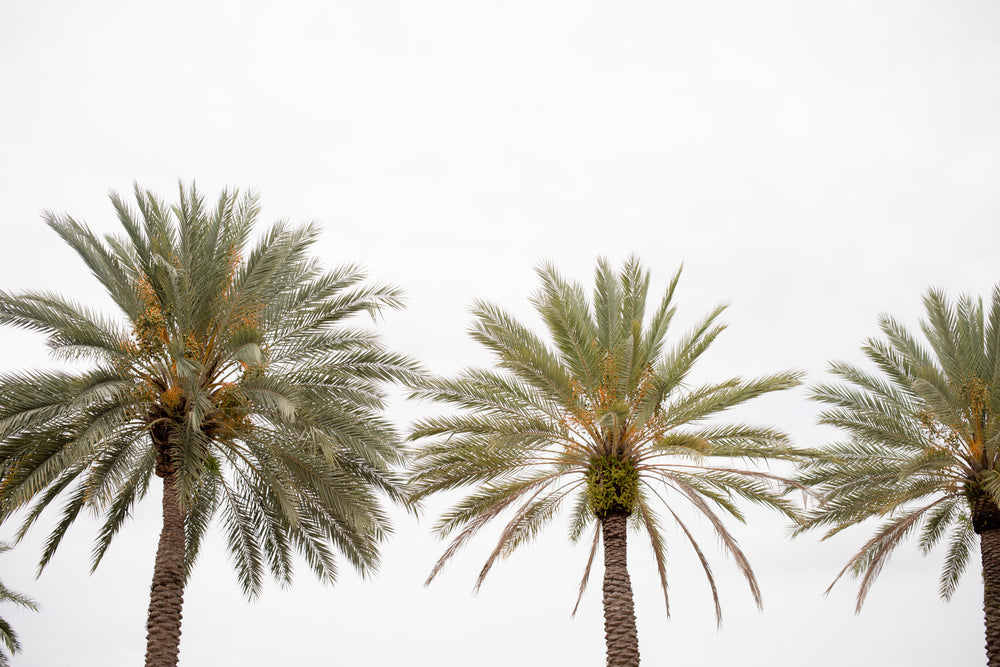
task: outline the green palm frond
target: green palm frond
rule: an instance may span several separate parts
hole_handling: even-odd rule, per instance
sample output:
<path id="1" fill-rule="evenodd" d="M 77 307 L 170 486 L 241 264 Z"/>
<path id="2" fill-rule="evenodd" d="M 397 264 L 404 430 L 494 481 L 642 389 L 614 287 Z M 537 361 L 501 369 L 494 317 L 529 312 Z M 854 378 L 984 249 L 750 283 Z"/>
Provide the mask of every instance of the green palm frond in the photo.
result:
<path id="1" fill-rule="evenodd" d="M 11 656 L 16 655 L 21 649 L 21 645 L 15 632 L 8 622 L 0 617 L 0 641 L 7 651 L 0 649 L 0 667 L 8 667 Z M 22 594 L 9 589 L 0 581 L 0 604 L 11 603 L 35 611 L 39 608 L 37 602 Z M 0 553 L 6 552 L 11 548 L 9 544 L 0 543 Z"/>
<path id="2" fill-rule="evenodd" d="M 977 542 L 975 534 L 967 519 L 965 522 L 957 521 L 953 525 L 945 561 L 939 580 L 939 595 L 946 600 L 950 600 L 956 589 L 961 577 L 965 570 L 970 556 Z"/>

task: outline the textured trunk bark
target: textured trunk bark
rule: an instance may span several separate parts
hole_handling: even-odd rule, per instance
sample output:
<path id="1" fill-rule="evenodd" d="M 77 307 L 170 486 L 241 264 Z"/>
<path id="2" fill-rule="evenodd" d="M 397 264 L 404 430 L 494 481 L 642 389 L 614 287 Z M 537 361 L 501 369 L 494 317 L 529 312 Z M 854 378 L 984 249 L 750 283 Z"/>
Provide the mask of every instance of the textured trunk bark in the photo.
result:
<path id="1" fill-rule="evenodd" d="M 605 622 L 605 631 L 608 667 L 639 667 L 639 657 L 637 633 L 632 590 L 627 567 L 627 515 L 620 511 L 612 511 L 601 519 L 604 548 L 604 564 L 603 599 Z"/>
<path id="2" fill-rule="evenodd" d="M 163 523 L 153 574 L 147 624 L 147 638 L 146 667 L 176 667 L 178 660 L 185 575 L 185 542 L 184 519 L 181 510 L 175 477 L 172 473 L 164 476 L 162 507 Z"/>
<path id="3" fill-rule="evenodd" d="M 991 529 L 980 532 L 981 551 L 984 585 L 984 607 L 986 638 L 986 648 L 988 660 L 988 667 L 1000 667 L 1000 529 Z"/>

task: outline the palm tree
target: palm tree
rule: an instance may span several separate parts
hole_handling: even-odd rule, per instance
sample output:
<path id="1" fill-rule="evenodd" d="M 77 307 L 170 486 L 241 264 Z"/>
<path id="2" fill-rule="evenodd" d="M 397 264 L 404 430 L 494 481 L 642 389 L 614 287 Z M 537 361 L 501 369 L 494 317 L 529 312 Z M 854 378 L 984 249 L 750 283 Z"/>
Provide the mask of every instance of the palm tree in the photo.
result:
<path id="1" fill-rule="evenodd" d="M 20 651 L 21 646 L 16 634 L 8 622 L 0 617 L 0 641 L 7 649 L 12 657 Z M 33 610 L 38 610 L 37 604 L 30 598 L 7 588 L 4 584 L 0 581 L 0 604 L 9 602 Z M 0 667 L 9 667 L 9 657 L 5 651 L 0 650 Z M 6 544 L 0 543 L 0 553 L 8 551 L 11 547 Z"/>
<path id="2" fill-rule="evenodd" d="M 763 394 L 797 385 L 801 374 L 791 371 L 748 380 L 735 378 L 691 388 L 684 383 L 695 362 L 725 327 L 716 321 L 723 309 L 718 307 L 668 349 L 665 338 L 674 312 L 672 301 L 680 271 L 650 318 L 645 317 L 650 275 L 633 257 L 616 273 L 604 259 L 598 261 L 592 303 L 578 284 L 568 282 L 549 264 L 537 270 L 542 286 L 531 302 L 546 324 L 554 349 L 498 306 L 477 301 L 471 335 L 495 356 L 497 370 L 468 369 L 453 379 L 423 379 L 412 395 L 459 407 L 460 413 L 417 422 L 410 438 L 422 442 L 415 454 L 411 484 L 415 501 L 439 491 L 471 487 L 471 493 L 438 520 L 436 530 L 443 536 L 458 532 L 428 577 L 429 584 L 448 560 L 487 524 L 508 511 L 511 515 L 476 581 L 477 590 L 496 561 L 536 535 L 569 500 L 571 536 L 575 542 L 591 531 L 590 549 L 576 604 L 584 592 L 599 545 L 603 542 L 605 563 L 603 593 L 608 666 L 638 665 L 639 655 L 631 586 L 626 561 L 626 524 L 645 530 L 653 549 L 668 611 L 663 516 L 675 522 L 699 558 L 712 590 L 717 618 L 721 624 L 721 608 L 708 561 L 682 517 L 683 504 L 705 516 L 746 579 L 755 600 L 760 604 L 759 587 L 747 559 L 716 510 L 744 519 L 734 500 L 738 496 L 794 517 L 794 510 L 773 484 L 781 480 L 768 473 L 729 465 L 731 458 L 745 462 L 795 458 L 785 435 L 771 428 L 708 421 L 718 413 Z"/>
<path id="3" fill-rule="evenodd" d="M 801 529 L 825 527 L 827 537 L 868 519 L 883 519 L 873 535 L 849 561 L 830 587 L 848 572 L 861 579 L 856 608 L 859 612 L 872 585 L 895 548 L 909 535 L 918 530 L 920 548 L 925 554 L 943 539 L 949 544 L 938 591 L 945 600 L 951 597 L 966 566 L 979 534 L 983 569 L 988 665 L 1000 667 L 1000 288 L 995 287 L 988 316 L 981 301 L 964 295 L 952 304 L 941 290 L 929 290 L 923 299 L 927 318 L 920 324 L 929 349 L 889 315 L 878 318 L 883 338 L 869 338 L 862 349 L 875 368 L 865 368 L 842 362 L 831 364 L 831 372 L 844 383 L 816 386 L 811 397 L 827 405 L 819 421 L 845 430 L 848 440 L 830 444 L 805 467 L 798 481 L 815 487 L 826 500 L 809 514 Z"/>
<path id="4" fill-rule="evenodd" d="M 294 228 L 279 222 L 252 243 L 259 207 L 255 196 L 224 192 L 211 208 L 194 188 L 181 188 L 179 202 L 171 207 L 136 186 L 134 209 L 117 195 L 110 196 L 125 235 L 100 237 L 72 218 L 46 213 L 46 222 L 81 257 L 121 311 L 118 318 L 107 317 L 48 292 L 0 293 L 0 322 L 43 333 L 57 358 L 90 363 L 86 370 L 21 372 L 0 375 L 0 509 L 5 517 L 22 510 L 19 538 L 57 498 L 63 498 L 61 513 L 43 548 L 39 571 L 49 562 L 69 526 L 86 506 L 104 517 L 91 557 L 95 569 L 136 503 L 146 495 L 153 475 L 162 478 L 162 523 L 149 604 L 146 665 L 177 664 L 184 585 L 212 517 L 219 516 L 239 581 L 248 598 L 259 594 L 266 570 L 283 583 L 291 580 L 294 555 L 299 552 L 322 581 L 335 581 L 338 552 L 364 575 L 378 566 L 378 545 L 390 529 L 378 495 L 405 502 L 395 469 L 403 452 L 393 427 L 383 417 L 383 381 L 413 380 L 416 369 L 411 360 L 386 350 L 371 330 L 345 324 L 352 316 L 400 306 L 399 290 L 369 283 L 355 266 L 324 272 L 308 253 L 319 234 L 316 225 Z"/>

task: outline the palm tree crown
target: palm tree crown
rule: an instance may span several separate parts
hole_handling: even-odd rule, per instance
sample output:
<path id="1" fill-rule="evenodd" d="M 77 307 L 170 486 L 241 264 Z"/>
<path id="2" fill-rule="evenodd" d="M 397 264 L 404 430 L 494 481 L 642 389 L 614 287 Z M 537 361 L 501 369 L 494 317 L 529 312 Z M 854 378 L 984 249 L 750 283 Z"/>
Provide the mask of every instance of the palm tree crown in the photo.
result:
<path id="1" fill-rule="evenodd" d="M 1000 528 L 1000 363 L 1000 289 L 998 285 L 987 318 L 982 301 L 963 296 L 952 304 L 940 290 L 930 290 L 923 299 L 928 318 L 920 324 L 929 347 L 925 347 L 895 319 L 881 315 L 879 322 L 884 338 L 869 338 L 862 350 L 875 369 L 839 362 L 831 365 L 831 372 L 845 383 L 819 385 L 812 390 L 812 398 L 829 406 L 821 415 L 821 422 L 844 430 L 849 439 L 828 445 L 804 470 L 799 482 L 815 486 L 826 499 L 810 515 L 801 529 L 825 527 L 827 537 L 867 519 L 880 518 L 884 521 L 836 578 L 850 572 L 862 579 L 856 604 L 858 611 L 893 550 L 913 531 L 920 532 L 919 545 L 926 554 L 943 539 L 949 544 L 938 591 L 946 600 L 953 594 L 975 544 L 975 533 Z"/>
<path id="2" fill-rule="evenodd" d="M 742 497 L 791 515 L 795 513 L 772 483 L 777 479 L 768 473 L 727 465 L 728 460 L 762 461 L 795 457 L 784 434 L 770 428 L 709 421 L 714 415 L 762 394 L 798 385 L 799 373 L 788 372 L 747 380 L 736 378 L 690 388 L 685 381 L 695 362 L 725 327 L 716 322 L 723 308 L 717 308 L 669 348 L 665 337 L 674 314 L 673 297 L 680 271 L 649 318 L 646 314 L 649 275 L 633 257 L 616 273 L 605 260 L 598 261 L 592 302 L 580 286 L 565 279 L 549 264 L 537 270 L 542 286 L 531 300 L 547 328 L 553 347 L 495 304 L 477 302 L 471 335 L 496 357 L 496 370 L 469 369 L 453 379 L 425 379 L 412 394 L 458 407 L 460 413 L 421 420 L 410 435 L 419 442 L 412 480 L 415 500 L 443 490 L 472 487 L 468 496 L 438 520 L 437 529 L 442 535 L 458 532 L 427 580 L 433 579 L 445 563 L 484 526 L 506 512 L 511 514 L 475 585 L 479 586 L 497 560 L 534 536 L 568 504 L 573 541 L 592 531 L 589 556 L 579 590 L 582 596 L 602 536 L 605 544 L 605 610 L 610 664 L 638 664 L 630 586 L 624 560 L 626 518 L 647 534 L 654 552 L 665 599 L 667 592 L 663 514 L 676 522 L 702 561 L 721 620 L 717 591 L 706 558 L 682 518 L 682 504 L 707 518 L 749 583 L 754 598 L 759 601 L 759 589 L 747 559 L 717 513 L 717 509 L 743 520 L 734 498 Z M 626 657 L 612 657 L 620 630 L 630 634 Z M 624 605 L 622 613 L 609 618 L 609 585 L 613 599 Z"/>
<path id="3" fill-rule="evenodd" d="M 925 554 L 942 541 L 948 542 L 938 593 L 947 600 L 952 596 L 976 546 L 978 537 L 984 584 L 984 606 L 988 665 L 1000 667 L 1000 285 L 994 288 L 988 313 L 982 301 L 965 295 L 953 303 L 939 290 L 929 290 L 924 298 L 926 319 L 920 323 L 926 347 L 889 315 L 879 317 L 883 338 L 870 338 L 862 349 L 875 370 L 844 363 L 833 363 L 830 371 L 844 382 L 814 387 L 813 398 L 827 405 L 820 422 L 845 430 L 849 439 L 829 445 L 803 469 L 799 482 L 816 487 L 825 501 L 810 513 L 799 529 L 825 528 L 827 537 L 872 518 L 883 521 L 835 578 L 831 588 L 848 572 L 861 579 L 856 608 L 859 612 L 874 582 L 897 546 L 909 535 L 919 532 L 919 546 Z"/>
<path id="4" fill-rule="evenodd" d="M 137 501 L 145 495 L 154 474 L 164 479 L 164 520 L 150 612 L 150 637 L 162 616 L 173 616 L 179 638 L 179 596 L 206 529 L 219 516 L 237 574 L 247 596 L 258 594 L 267 570 L 281 581 L 290 581 L 294 554 L 298 551 L 322 580 L 333 581 L 337 573 L 336 551 L 364 574 L 378 564 L 378 544 L 390 529 L 378 495 L 404 501 L 394 469 L 402 459 L 395 431 L 382 416 L 384 381 L 412 380 L 416 369 L 412 361 L 384 349 L 373 331 L 344 324 L 352 316 L 400 306 L 400 293 L 394 288 L 364 283 L 364 275 L 352 266 L 324 272 L 308 254 L 319 233 L 317 227 L 276 224 L 251 243 L 259 208 L 256 197 L 224 192 L 213 209 L 191 186 L 172 207 L 136 187 L 134 209 L 118 196 L 111 196 L 125 235 L 100 237 L 70 217 L 46 214 L 47 223 L 78 253 L 121 311 L 121 318 L 108 318 L 47 292 L 0 293 L 0 322 L 44 333 L 55 356 L 89 363 L 87 370 L 11 372 L 0 377 L 0 508 L 5 516 L 25 507 L 21 536 L 58 497 L 63 499 L 61 513 L 44 547 L 40 568 L 49 562 L 67 529 L 85 506 L 105 516 L 91 556 L 95 568 Z M 160 584 L 169 590 L 170 611 L 154 611 Z"/>

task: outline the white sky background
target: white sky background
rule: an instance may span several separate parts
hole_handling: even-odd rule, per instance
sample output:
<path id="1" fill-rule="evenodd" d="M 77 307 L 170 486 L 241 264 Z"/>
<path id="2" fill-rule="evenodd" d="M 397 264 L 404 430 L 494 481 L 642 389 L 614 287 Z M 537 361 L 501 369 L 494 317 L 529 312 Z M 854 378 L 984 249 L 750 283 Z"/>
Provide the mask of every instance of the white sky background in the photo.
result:
<path id="1" fill-rule="evenodd" d="M 172 200 L 178 179 L 195 180 L 211 200 L 224 185 L 260 190 L 265 219 L 322 220 L 326 234 L 316 250 L 328 265 L 361 262 L 375 279 L 404 285 L 410 307 L 382 323 L 387 341 L 439 373 L 489 361 L 466 336 L 471 300 L 489 298 L 528 319 L 535 264 L 545 258 L 588 285 L 597 255 L 618 261 L 636 251 L 653 271 L 657 294 L 683 261 L 678 332 L 723 300 L 730 328 L 704 358 L 699 377 L 717 378 L 801 367 L 819 382 L 828 359 L 855 359 L 879 312 L 891 312 L 916 328 L 921 294 L 929 285 L 986 295 L 997 281 L 1000 69 L 1000 10 L 994 2 L 714 2 L 478 1 L 259 3 L 4 2 L 0 10 L 0 289 L 52 288 L 87 303 L 107 304 L 84 267 L 39 220 L 43 208 L 69 213 L 102 231 L 115 231 L 107 190 L 129 191 L 133 180 Z M 428 536 L 430 524 L 400 514 L 379 576 L 363 582 L 345 565 L 339 585 L 323 588 L 303 565 L 291 589 L 270 586 L 257 602 L 245 604 L 217 533 L 209 541 L 185 598 L 181 662 L 185 667 L 289 665 L 604 665 L 599 571 L 575 621 L 569 618 L 587 549 L 569 547 L 561 524 L 496 568 L 475 598 L 471 584 L 492 544 L 486 536 L 460 555 L 430 588 L 420 585 L 444 545 Z M 766 609 L 760 614 L 704 521 L 692 521 L 719 577 L 726 624 L 716 631 L 707 586 L 680 534 L 673 534 L 670 571 L 673 617 L 664 614 L 650 550 L 637 534 L 629 549 L 644 664 L 979 665 L 984 663 L 980 567 L 974 561 L 951 605 L 936 599 L 941 552 L 923 559 L 912 541 L 890 563 L 860 616 L 853 615 L 854 583 L 846 580 L 825 600 L 821 594 L 869 529 L 821 545 L 812 537 L 790 541 L 781 520 L 754 512 L 747 526 L 733 526 L 761 580 Z M 6 585 L 37 598 L 41 614 L 2 608 L 26 646 L 16 664 L 31 666 L 140 664 L 159 515 L 158 483 L 94 576 L 86 575 L 95 523 L 80 520 L 41 579 L 32 579 L 43 531 L 0 559 Z M 813 426 L 816 410 L 800 391 L 762 401 L 744 414 L 783 427 L 805 446 L 835 435 Z M 48 364 L 40 336 L 0 331 L 0 371 Z M 434 407 L 395 402 L 391 413 L 401 426 Z"/>

